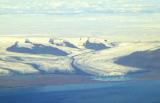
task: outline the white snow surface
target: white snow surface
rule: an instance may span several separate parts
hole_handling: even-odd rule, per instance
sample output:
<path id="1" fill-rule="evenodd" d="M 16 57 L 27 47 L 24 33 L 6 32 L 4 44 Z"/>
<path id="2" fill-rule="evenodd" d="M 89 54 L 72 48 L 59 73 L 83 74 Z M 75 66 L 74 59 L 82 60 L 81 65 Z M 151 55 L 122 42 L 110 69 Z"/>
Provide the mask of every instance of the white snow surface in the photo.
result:
<path id="1" fill-rule="evenodd" d="M 81 74 L 86 74 L 98 76 L 122 76 L 127 74 L 128 73 L 132 72 L 136 72 L 143 69 L 139 68 L 130 67 L 122 65 L 121 65 L 114 63 L 114 61 L 123 56 L 128 55 L 136 51 L 140 51 L 149 50 L 160 46 L 160 42 L 111 42 L 106 39 L 100 38 L 90 38 L 91 43 L 92 42 L 98 43 L 102 43 L 105 45 L 111 47 L 101 50 L 93 50 L 85 48 L 83 45 L 88 39 L 89 38 L 55 38 L 53 39 L 57 42 L 55 43 L 61 43 L 61 41 L 66 41 L 75 46 L 76 46 L 76 48 L 72 48 L 68 46 L 62 45 L 56 45 L 53 43 L 49 42 L 50 38 L 54 38 L 52 37 L 27 37 L 29 38 L 23 37 L 0 37 L 0 76 L 15 75 L 24 74 L 49 73 Z M 10 47 L 16 43 L 14 42 L 18 42 L 18 46 L 17 48 L 21 47 L 28 48 L 32 49 L 33 45 L 31 44 L 34 43 L 41 44 L 46 45 L 44 46 L 54 47 L 64 51 L 69 54 L 65 56 L 61 56 L 49 54 L 41 54 L 23 53 L 17 52 L 7 51 L 7 48 Z M 25 43 L 26 38 L 28 40 L 33 43 L 31 43 Z"/>

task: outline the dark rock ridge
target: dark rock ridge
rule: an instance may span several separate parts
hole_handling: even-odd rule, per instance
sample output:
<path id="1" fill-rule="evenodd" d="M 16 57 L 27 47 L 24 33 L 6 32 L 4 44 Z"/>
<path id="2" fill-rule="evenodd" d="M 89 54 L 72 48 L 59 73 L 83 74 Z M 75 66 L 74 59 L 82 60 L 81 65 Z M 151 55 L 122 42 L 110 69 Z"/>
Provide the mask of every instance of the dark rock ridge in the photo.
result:
<path id="1" fill-rule="evenodd" d="M 91 42 L 88 40 L 87 39 L 86 43 L 82 44 L 86 47 L 84 48 L 96 50 L 102 50 L 104 49 L 111 48 L 102 43 L 97 43 Z"/>
<path id="2" fill-rule="evenodd" d="M 66 52 L 54 47 L 44 45 L 40 44 L 33 44 L 32 42 L 33 47 L 31 48 L 24 47 L 20 47 L 18 46 L 19 42 L 16 42 L 15 44 L 10 47 L 7 48 L 7 51 L 15 52 L 24 53 L 39 54 L 50 54 L 60 56 L 65 56 L 69 54 L 67 53 Z"/>
<path id="3" fill-rule="evenodd" d="M 143 51 L 138 51 L 126 56 L 122 57 L 115 61 L 115 63 L 128 66 L 140 68 L 147 69 L 160 69 L 160 49 L 156 49 L 158 50 L 149 51 L 151 50 Z"/>

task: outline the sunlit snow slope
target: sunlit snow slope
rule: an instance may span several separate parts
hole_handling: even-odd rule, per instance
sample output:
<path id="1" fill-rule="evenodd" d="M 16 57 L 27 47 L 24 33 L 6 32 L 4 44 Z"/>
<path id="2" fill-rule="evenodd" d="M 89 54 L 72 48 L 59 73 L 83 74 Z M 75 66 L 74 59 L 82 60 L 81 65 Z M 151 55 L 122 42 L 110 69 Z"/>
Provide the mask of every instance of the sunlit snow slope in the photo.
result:
<path id="1" fill-rule="evenodd" d="M 139 55 L 134 55 L 134 58 L 129 62 L 130 64 L 120 62 L 120 58 L 122 59 L 129 55 L 133 55 L 132 53 L 136 52 L 145 51 L 140 54 L 146 53 L 144 54 L 150 57 L 150 53 L 146 54 L 147 51 L 152 50 L 152 55 L 158 58 L 160 54 L 155 51 L 160 48 L 160 42 L 112 42 L 102 38 L 64 38 L 42 37 L 28 37 L 30 38 L 22 37 L 0 37 L 0 76 L 27 74 L 36 74 L 41 73 L 45 74 L 49 73 L 64 74 L 77 74 L 82 75 L 105 76 L 122 76 L 127 74 L 131 72 L 135 72 L 145 70 L 142 66 L 138 66 L 137 63 L 130 63 L 140 58 Z M 154 62 L 160 62 L 153 59 L 153 64 L 151 60 L 149 65 L 156 65 L 158 69 L 160 67 Z M 145 56 L 141 56 L 141 61 L 141 62 L 145 61 Z"/>

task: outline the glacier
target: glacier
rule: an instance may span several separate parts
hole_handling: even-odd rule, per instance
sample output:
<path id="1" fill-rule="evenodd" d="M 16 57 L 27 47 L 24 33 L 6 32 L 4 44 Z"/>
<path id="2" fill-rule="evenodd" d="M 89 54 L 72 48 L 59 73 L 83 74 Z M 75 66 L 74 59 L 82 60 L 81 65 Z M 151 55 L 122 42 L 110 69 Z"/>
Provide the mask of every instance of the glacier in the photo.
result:
<path id="1" fill-rule="evenodd" d="M 143 41 L 135 42 L 131 41 L 127 42 L 109 41 L 105 38 L 100 38 L 90 37 L 92 38 L 84 37 L 63 38 L 43 37 L 0 37 L 0 76 L 19 75 L 24 74 L 46 74 L 50 73 L 57 74 L 71 74 L 86 75 L 98 77 L 105 77 L 124 76 L 130 73 L 132 73 L 145 70 L 145 68 L 136 63 L 131 64 L 133 60 L 134 61 L 141 59 L 141 62 L 145 61 L 147 55 L 149 57 L 151 54 L 158 58 L 160 54 L 159 55 L 160 42 Z M 149 61 L 150 65 L 155 65 L 158 69 L 160 66 L 155 63 L 160 61 Z M 129 58 L 131 54 L 132 58 L 128 60 L 123 58 Z M 142 53 L 145 56 L 141 56 Z M 151 50 L 152 52 L 147 53 Z M 123 60 L 129 61 L 127 62 Z M 138 51 L 138 56 L 137 54 Z"/>

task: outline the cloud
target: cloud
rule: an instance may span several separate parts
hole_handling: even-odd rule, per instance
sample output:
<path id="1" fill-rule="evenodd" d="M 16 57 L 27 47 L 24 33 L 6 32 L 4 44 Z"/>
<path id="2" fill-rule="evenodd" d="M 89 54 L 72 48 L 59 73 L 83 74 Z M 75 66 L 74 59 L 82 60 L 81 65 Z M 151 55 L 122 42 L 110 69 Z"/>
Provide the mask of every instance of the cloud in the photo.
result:
<path id="1" fill-rule="evenodd" d="M 102 14 L 109 13 L 143 13 L 141 12 L 148 13 L 159 13 L 160 11 L 160 0 L 119 0 L 98 0 L 100 1 L 94 0 L 0 0 L 0 12 L 1 14 L 6 13 L 38 13 L 42 14 L 44 13 L 61 14 L 65 13 L 68 14 L 74 13 L 72 14 L 79 13 L 77 14 L 92 13 L 104 13 Z"/>

